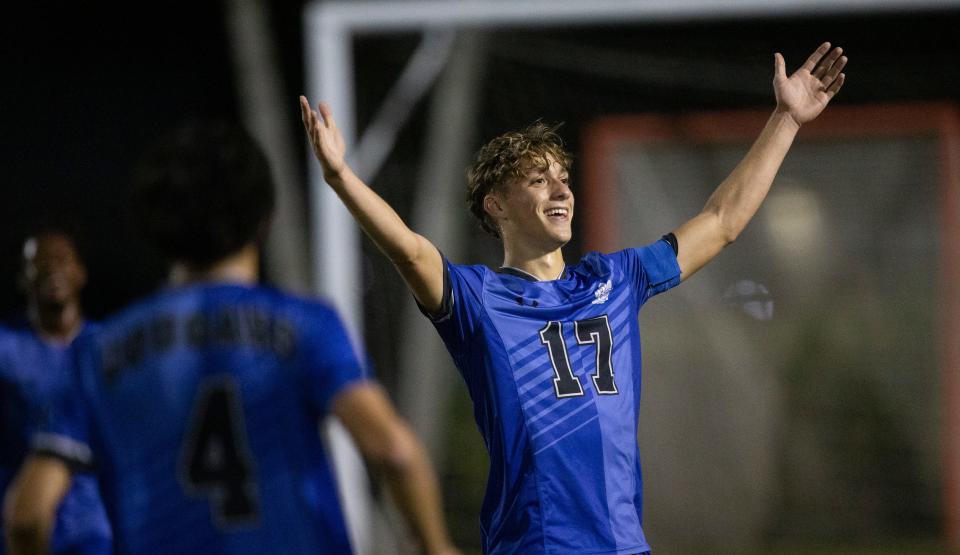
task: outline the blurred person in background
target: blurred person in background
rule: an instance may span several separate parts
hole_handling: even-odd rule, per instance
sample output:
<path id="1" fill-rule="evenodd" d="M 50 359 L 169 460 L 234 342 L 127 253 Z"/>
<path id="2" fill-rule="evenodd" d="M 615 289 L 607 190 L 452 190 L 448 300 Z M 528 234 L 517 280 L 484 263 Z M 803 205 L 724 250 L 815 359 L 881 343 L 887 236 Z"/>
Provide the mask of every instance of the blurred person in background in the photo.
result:
<path id="1" fill-rule="evenodd" d="M 75 381 L 69 365 L 65 364 L 69 345 L 78 337 L 90 333 L 95 326 L 84 320 L 80 297 L 88 276 L 72 233 L 49 226 L 28 237 L 23 244 L 20 283 L 26 297 L 27 307 L 26 318 L 12 329 L 0 332 L 0 422 L 2 426 L 0 441 L 0 491 L 5 492 L 28 454 L 31 437 L 50 417 L 51 405 L 56 399 L 75 395 Z M 61 554 L 111 554 L 111 532 L 95 476 L 79 469 L 57 513 L 49 545 L 50 552 Z"/>
<path id="2" fill-rule="evenodd" d="M 29 329 L 41 339 L 53 345 L 68 346 L 87 326 L 82 309 L 80 295 L 86 284 L 87 270 L 78 250 L 74 236 L 70 233 L 61 229 L 49 227 L 27 238 L 23 244 L 22 255 L 21 286 L 25 292 L 27 303 L 26 313 Z"/>
<path id="3" fill-rule="evenodd" d="M 272 178 L 263 152 L 242 129 L 219 122 L 181 126 L 147 154 L 138 169 L 132 200 L 133 215 L 146 240 L 170 261 L 170 287 L 108 318 L 95 335 L 79 339 L 71 352 L 81 395 L 63 398 L 33 443 L 33 452 L 13 486 L 5 509 L 12 554 L 43 552 L 56 509 L 79 468 L 97 467 L 120 553 L 351 553 L 329 457 L 319 436 L 318 422 L 329 413 L 339 417 L 371 466 L 382 472 L 397 503 L 425 553 L 454 553 L 444 524 L 437 481 L 420 443 L 401 420 L 383 390 L 368 375 L 336 313 L 325 303 L 296 297 L 259 284 L 259 247 L 268 227 L 274 200 Z"/>
<path id="4" fill-rule="evenodd" d="M 326 180 L 370 238 L 393 263 L 423 311 L 433 323 L 462 374 L 474 404 L 474 413 L 491 459 L 487 491 L 480 518 L 483 550 L 488 553 L 549 553 L 634 554 L 650 552 L 642 527 L 642 485 L 637 439 L 641 378 L 640 336 L 637 312 L 646 301 L 686 280 L 739 236 L 762 202 L 801 125 L 817 117 L 842 86 L 847 58 L 824 42 L 793 75 L 787 76 L 784 58 L 775 53 L 773 88 L 778 105 L 746 156 L 713 193 L 700 213 L 654 243 L 609 254 L 589 253 L 575 266 L 566 265 L 561 249 L 571 239 L 575 199 L 569 181 L 570 158 L 554 128 L 540 123 L 493 139 L 481 149 L 468 173 L 468 206 L 483 228 L 502 241 L 504 254 L 499 270 L 450 263 L 430 241 L 408 228 L 395 211 L 355 175 L 345 161 L 345 144 L 328 105 L 321 103 L 315 112 L 305 97 L 300 98 L 303 123 Z"/>

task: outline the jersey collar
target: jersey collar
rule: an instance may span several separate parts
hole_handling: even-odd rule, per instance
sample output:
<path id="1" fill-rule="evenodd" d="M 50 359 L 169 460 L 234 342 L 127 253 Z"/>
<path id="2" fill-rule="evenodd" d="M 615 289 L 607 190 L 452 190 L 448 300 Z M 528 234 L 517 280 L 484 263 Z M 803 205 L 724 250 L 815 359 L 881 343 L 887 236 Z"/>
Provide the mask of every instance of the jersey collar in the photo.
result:
<path id="1" fill-rule="evenodd" d="M 502 266 L 498 269 L 498 273 L 502 273 L 511 275 L 533 282 L 538 282 L 542 281 L 532 274 L 514 267 Z M 554 280 L 562 279 L 566 274 L 567 266 L 566 268 L 565 264 L 559 275 Z"/>

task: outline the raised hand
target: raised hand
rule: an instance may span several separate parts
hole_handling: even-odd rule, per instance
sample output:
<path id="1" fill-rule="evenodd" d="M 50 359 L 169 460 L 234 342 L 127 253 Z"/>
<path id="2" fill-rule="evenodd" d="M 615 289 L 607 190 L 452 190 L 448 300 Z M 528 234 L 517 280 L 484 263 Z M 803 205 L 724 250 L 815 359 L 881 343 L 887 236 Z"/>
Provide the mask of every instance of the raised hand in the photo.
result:
<path id="1" fill-rule="evenodd" d="M 345 144 L 342 136 L 338 129 L 329 105 L 323 102 L 319 103 L 318 110 L 313 110 L 305 96 L 299 97 L 303 125 L 312 146 L 314 153 L 321 164 L 325 177 L 328 181 L 332 178 L 340 175 L 345 165 Z"/>
<path id="2" fill-rule="evenodd" d="M 843 85 L 846 76 L 841 71 L 847 62 L 847 57 L 842 55 L 842 49 L 838 47 L 831 50 L 830 42 L 824 42 L 795 73 L 787 77 L 785 61 L 780 53 L 775 53 L 775 74 L 773 84 L 777 102 L 777 112 L 789 114 L 797 124 L 803 124 L 816 118 Z"/>

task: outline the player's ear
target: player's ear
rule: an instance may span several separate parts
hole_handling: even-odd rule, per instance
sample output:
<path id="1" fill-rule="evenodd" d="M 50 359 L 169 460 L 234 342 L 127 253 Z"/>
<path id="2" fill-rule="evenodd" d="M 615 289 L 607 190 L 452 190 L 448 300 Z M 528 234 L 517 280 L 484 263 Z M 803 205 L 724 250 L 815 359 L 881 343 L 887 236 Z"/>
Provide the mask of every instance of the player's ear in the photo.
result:
<path id="1" fill-rule="evenodd" d="M 483 200 L 484 211 L 493 218 L 496 219 L 502 216 L 503 211 L 501 201 L 494 193 L 488 193 Z"/>

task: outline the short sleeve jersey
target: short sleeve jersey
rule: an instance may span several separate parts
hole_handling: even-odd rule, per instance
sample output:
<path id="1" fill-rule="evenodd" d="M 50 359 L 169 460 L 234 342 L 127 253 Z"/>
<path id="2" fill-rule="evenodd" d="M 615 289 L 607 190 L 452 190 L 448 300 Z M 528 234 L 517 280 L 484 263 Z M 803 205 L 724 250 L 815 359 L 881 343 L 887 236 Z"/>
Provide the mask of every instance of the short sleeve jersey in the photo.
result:
<path id="1" fill-rule="evenodd" d="M 62 398 L 76 395 L 66 347 L 48 344 L 31 329 L 0 329 L 0 498 L 3 495 L 28 453 L 32 436 L 47 423 L 54 405 Z M 59 509 L 51 540 L 51 552 L 56 553 L 86 552 L 96 546 L 95 552 L 103 552 L 110 544 L 111 532 L 95 477 L 87 472 L 79 472 L 76 476 Z M 85 323 L 80 335 L 85 336 L 95 329 L 95 325 Z M 0 554 L 4 553 L 4 547 L 0 541 Z"/>
<path id="2" fill-rule="evenodd" d="M 34 448 L 85 464 L 94 463 L 101 479 L 118 546 L 122 552 L 150 554 L 189 553 L 255 554 L 274 553 L 351 553 L 329 459 L 319 436 L 318 424 L 339 392 L 368 378 L 336 313 L 324 304 L 297 298 L 266 287 L 204 284 L 162 292 L 109 319 L 97 335 L 75 344 L 73 355 L 82 394 L 80 403 L 64 403 L 34 443 Z"/>
<path id="3" fill-rule="evenodd" d="M 430 317 L 463 376 L 473 401 L 475 417 L 490 456 L 490 472 L 480 521 L 484 553 L 634 554 L 649 550 L 642 528 L 642 484 L 637 439 L 641 381 L 641 355 L 638 310 L 649 298 L 678 284 L 681 278 L 674 249 L 663 239 L 651 245 L 610 254 L 590 253 L 557 280 L 541 282 L 517 272 L 494 272 L 483 266 L 462 266 L 445 262 L 445 297 L 441 313 Z"/>

